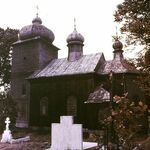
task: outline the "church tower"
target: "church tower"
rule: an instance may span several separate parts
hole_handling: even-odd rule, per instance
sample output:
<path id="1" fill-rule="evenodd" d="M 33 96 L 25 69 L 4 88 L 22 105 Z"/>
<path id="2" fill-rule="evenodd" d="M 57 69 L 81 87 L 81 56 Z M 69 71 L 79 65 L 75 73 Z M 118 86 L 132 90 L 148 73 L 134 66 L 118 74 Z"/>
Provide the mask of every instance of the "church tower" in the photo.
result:
<path id="1" fill-rule="evenodd" d="M 75 61 L 79 59 L 83 56 L 83 46 L 84 38 L 81 34 L 77 32 L 76 28 L 75 19 L 74 21 L 74 31 L 68 36 L 66 42 L 67 40 L 68 46 L 67 44 L 68 48 L 68 61 Z"/>
<path id="2" fill-rule="evenodd" d="M 30 99 L 29 94 L 30 88 L 29 84 L 26 79 L 36 71 L 38 71 L 42 69 L 47 63 L 53 59 L 58 58 L 58 51 L 59 49 L 55 46 L 53 45 L 54 37 L 55 39 L 53 32 L 42 24 L 42 22 L 41 18 L 37 16 L 33 19 L 32 24 L 24 27 L 20 30 L 18 37 L 19 37 L 18 41 L 13 44 L 12 64 L 11 85 L 11 90 L 12 98 L 16 101 L 18 110 L 18 116 L 16 124 L 17 127 L 22 127 L 20 128 L 28 127 L 29 113 L 29 105 Z"/>

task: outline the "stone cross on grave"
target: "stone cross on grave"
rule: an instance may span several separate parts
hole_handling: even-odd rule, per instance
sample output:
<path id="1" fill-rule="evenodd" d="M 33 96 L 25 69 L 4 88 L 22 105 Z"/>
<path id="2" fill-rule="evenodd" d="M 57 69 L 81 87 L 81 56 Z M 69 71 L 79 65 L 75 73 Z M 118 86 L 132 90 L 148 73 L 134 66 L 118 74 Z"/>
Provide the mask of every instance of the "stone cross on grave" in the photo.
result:
<path id="1" fill-rule="evenodd" d="M 10 123 L 10 119 L 11 118 L 7 117 L 5 122 L 6 126 L 6 130 L 9 130 L 9 125 L 11 122 Z"/>
<path id="2" fill-rule="evenodd" d="M 12 135 L 10 130 L 9 129 L 10 119 L 8 116 L 5 121 L 6 127 L 6 128 L 3 133 L 2 136 L 1 142 L 4 143 L 11 142 L 12 138 Z"/>
<path id="3" fill-rule="evenodd" d="M 51 143 L 52 143 L 50 150 L 83 150 L 83 142 L 82 129 L 82 125 L 80 124 L 73 124 L 73 117 L 71 116 L 61 116 L 60 119 L 60 124 L 58 123 L 53 123 L 52 125 L 52 129 L 51 133 L 52 137 Z"/>

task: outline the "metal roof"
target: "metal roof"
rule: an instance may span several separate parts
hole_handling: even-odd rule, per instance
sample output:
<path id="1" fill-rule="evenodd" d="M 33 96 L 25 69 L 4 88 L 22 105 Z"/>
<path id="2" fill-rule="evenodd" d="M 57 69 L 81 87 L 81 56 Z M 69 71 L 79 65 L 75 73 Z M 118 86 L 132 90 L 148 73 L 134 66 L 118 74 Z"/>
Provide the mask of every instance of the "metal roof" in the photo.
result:
<path id="1" fill-rule="evenodd" d="M 40 70 L 37 71 L 32 74 L 29 78 L 29 79 L 45 77 L 61 76 L 66 75 L 83 74 L 95 72 L 96 66 L 98 65 L 103 54 L 104 53 L 95 53 L 97 54 L 84 55 L 78 60 L 72 62 L 67 60 L 67 58 L 55 59 L 50 62 L 44 69 Z"/>

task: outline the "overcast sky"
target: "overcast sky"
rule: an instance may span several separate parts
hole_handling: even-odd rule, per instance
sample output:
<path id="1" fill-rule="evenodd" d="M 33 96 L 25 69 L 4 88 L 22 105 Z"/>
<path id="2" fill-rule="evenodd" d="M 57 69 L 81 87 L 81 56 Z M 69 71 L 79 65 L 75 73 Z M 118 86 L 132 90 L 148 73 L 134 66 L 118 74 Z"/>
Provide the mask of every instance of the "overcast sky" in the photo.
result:
<path id="1" fill-rule="evenodd" d="M 77 31 L 83 35 L 85 39 L 84 45 L 84 54 L 88 54 L 92 53 L 103 52 L 107 60 L 112 59 L 113 53 L 112 44 L 112 36 L 116 34 L 116 25 L 119 29 L 118 23 L 114 23 L 114 19 L 113 15 L 116 9 L 116 6 L 124 0 L 0 0 L 0 27 L 4 28 L 8 27 L 12 28 L 21 29 L 23 26 L 31 24 L 32 20 L 36 15 L 37 10 L 36 9 L 37 4 L 39 8 L 39 16 L 42 20 L 44 25 L 53 31 L 55 38 L 54 45 L 60 48 L 59 57 L 67 57 L 67 52 L 68 52 L 66 40 L 67 36 L 73 31 L 74 25 L 74 18 L 76 18 L 76 25 Z"/>

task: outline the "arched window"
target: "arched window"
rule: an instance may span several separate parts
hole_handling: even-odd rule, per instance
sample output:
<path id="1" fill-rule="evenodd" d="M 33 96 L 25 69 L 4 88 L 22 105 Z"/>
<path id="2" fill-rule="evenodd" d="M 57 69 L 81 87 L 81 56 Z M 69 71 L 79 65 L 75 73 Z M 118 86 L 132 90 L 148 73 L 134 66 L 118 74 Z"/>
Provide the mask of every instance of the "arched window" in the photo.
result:
<path id="1" fill-rule="evenodd" d="M 22 84 L 22 95 L 26 95 L 26 85 L 24 84 Z"/>
<path id="2" fill-rule="evenodd" d="M 40 101 L 40 115 L 43 116 L 47 116 L 48 114 L 48 98 L 47 97 L 43 97 Z"/>
<path id="3" fill-rule="evenodd" d="M 67 115 L 76 116 L 77 114 L 77 99 L 73 96 L 69 96 L 67 99 Z"/>

